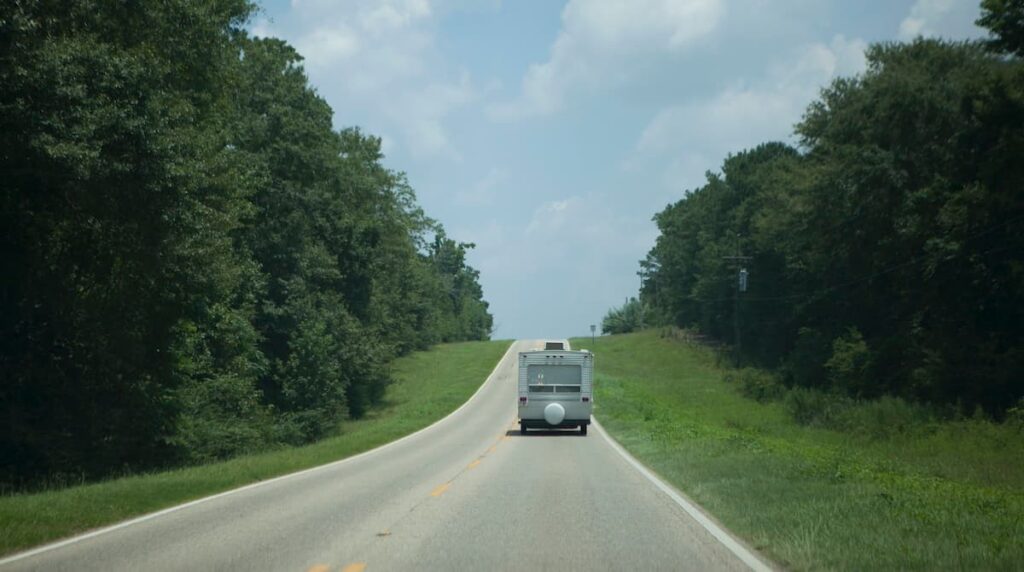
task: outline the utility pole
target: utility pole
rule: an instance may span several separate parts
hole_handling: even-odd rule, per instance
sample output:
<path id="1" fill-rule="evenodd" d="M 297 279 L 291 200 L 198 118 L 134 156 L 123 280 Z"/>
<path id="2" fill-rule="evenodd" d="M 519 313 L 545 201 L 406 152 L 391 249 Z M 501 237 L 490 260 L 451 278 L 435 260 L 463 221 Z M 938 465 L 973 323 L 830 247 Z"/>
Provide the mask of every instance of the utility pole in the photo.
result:
<path id="1" fill-rule="evenodd" d="M 727 261 L 733 263 L 738 270 L 736 282 L 734 284 L 734 328 L 735 360 L 738 365 L 741 351 L 740 314 L 740 293 L 746 291 L 748 274 L 746 269 L 743 267 L 746 262 L 750 261 L 753 257 L 741 255 L 739 240 L 739 235 L 737 232 L 736 237 L 736 255 L 723 257 Z"/>
<path id="2" fill-rule="evenodd" d="M 642 297 L 642 293 L 645 275 L 642 269 L 636 273 L 640 279 L 640 284 L 637 299 L 640 313 L 639 316 L 639 322 L 638 327 L 641 331 L 644 327 L 643 322 L 643 306 L 641 301 Z"/>

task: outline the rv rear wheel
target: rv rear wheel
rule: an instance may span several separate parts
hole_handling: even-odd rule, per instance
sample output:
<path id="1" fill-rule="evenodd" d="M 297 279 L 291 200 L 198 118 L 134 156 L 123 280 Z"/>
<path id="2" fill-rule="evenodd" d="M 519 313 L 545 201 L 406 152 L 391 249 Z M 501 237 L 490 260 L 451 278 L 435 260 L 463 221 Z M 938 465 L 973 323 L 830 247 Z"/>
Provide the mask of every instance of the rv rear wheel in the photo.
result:
<path id="1" fill-rule="evenodd" d="M 580 427 L 580 431 L 582 435 L 587 435 L 588 428 L 588 424 L 581 424 Z"/>
<path id="2" fill-rule="evenodd" d="M 526 435 L 527 431 L 527 428 L 525 424 L 521 422 L 520 427 L 520 434 L 522 435 Z"/>

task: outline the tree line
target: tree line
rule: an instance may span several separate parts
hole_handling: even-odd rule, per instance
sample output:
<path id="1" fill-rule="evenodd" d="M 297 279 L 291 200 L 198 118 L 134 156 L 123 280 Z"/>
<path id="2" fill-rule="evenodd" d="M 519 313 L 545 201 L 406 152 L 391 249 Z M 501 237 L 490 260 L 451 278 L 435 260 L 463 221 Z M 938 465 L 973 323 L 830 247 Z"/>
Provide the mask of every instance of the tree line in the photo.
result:
<path id="1" fill-rule="evenodd" d="M 961 42 L 930 39 L 872 45 L 866 53 L 867 70 L 856 76 L 836 79 L 811 103 L 796 128 L 799 146 L 771 142 L 728 156 L 717 174 L 654 217 L 661 234 L 641 266 L 641 299 L 609 313 L 609 326 L 621 328 L 622 317 L 647 315 L 644 321 L 692 328 L 732 345 L 742 363 L 773 368 L 787 386 L 812 388 L 865 399 L 888 395 L 951 406 L 969 414 L 979 408 L 998 418 L 1024 396 L 1024 62 L 1024 1 L 985 0 L 979 22 L 992 32 L 989 40 Z M 747 289 L 739 291 L 739 269 L 747 270 Z"/>
<path id="2" fill-rule="evenodd" d="M 465 261 L 472 244 L 457 242 L 422 211 L 405 176 L 383 166 L 380 140 L 355 129 L 333 130 L 331 109 L 309 84 L 299 53 L 281 39 L 252 37 L 243 29 L 255 8 L 248 0 L 68 1 L 5 2 L 0 14 L 0 171 L 2 183 L 0 282 L 0 486 L 13 487 L 206 461 L 275 445 L 305 443 L 330 433 L 342 418 L 358 418 L 380 400 L 389 382 L 388 363 L 394 357 L 441 342 L 488 339 L 493 325 L 475 270 Z"/>

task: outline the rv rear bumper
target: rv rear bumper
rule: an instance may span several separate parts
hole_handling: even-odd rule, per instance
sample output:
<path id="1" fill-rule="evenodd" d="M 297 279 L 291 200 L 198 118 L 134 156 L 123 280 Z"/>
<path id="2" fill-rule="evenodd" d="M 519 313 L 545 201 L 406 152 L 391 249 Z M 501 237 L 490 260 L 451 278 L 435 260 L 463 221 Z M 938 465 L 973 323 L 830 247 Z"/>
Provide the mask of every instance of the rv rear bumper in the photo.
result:
<path id="1" fill-rule="evenodd" d="M 557 424 L 551 424 L 543 419 L 519 419 L 520 426 L 528 428 L 544 429 L 565 428 L 575 428 L 584 425 L 589 425 L 592 421 L 588 418 L 586 419 L 565 419 L 561 422 Z"/>

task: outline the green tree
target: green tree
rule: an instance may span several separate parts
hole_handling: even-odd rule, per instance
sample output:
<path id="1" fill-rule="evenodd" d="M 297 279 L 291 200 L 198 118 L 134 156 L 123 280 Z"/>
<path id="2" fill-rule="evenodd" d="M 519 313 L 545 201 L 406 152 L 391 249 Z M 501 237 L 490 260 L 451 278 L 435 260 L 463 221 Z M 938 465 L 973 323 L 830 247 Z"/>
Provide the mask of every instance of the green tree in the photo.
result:
<path id="1" fill-rule="evenodd" d="M 244 316 L 238 323 L 232 299 L 244 295 L 248 266 L 236 257 L 229 234 L 245 213 L 246 189 L 235 183 L 236 171 L 222 134 L 228 95 L 220 78 L 234 65 L 230 41 L 252 9 L 245 1 L 225 0 L 200 4 L 182 1 L 115 4 L 31 2 L 8 4 L 0 21 L 0 166 L 3 176 L 3 237 L 2 352 L 4 428 L 0 441 L 4 477 L 64 470 L 96 474 L 128 465 L 158 465 L 175 458 L 171 444 L 180 403 L 173 396 L 188 375 L 218 375 L 237 359 L 246 360 L 245 351 L 229 344 L 203 364 L 204 373 L 183 365 L 175 352 L 190 322 L 207 327 L 241 323 L 240 335 L 247 335 Z"/>
<path id="2" fill-rule="evenodd" d="M 798 130 L 818 171 L 811 193 L 814 212 L 834 211 L 818 232 L 820 243 L 831 254 L 821 269 L 827 284 L 843 285 L 823 292 L 837 324 L 856 325 L 875 352 L 873 376 L 881 389 L 924 399 L 980 404 L 993 413 L 1013 402 L 1024 388 L 1011 372 L 1021 367 L 1021 298 L 1008 292 L 1020 292 L 1019 257 L 1024 209 L 1024 167 L 1013 158 L 1024 150 L 1024 70 L 1018 62 L 1002 60 L 987 54 L 979 45 L 920 39 L 912 43 L 874 45 L 868 52 L 869 70 L 859 79 L 837 81 L 810 109 Z"/>
<path id="3" fill-rule="evenodd" d="M 4 173 L 0 273 L 0 483 L 17 485 L 60 472 L 97 477 L 118 471 L 221 458 L 278 442 L 303 442 L 331 432 L 341 418 L 362 416 L 382 396 L 388 382 L 387 364 L 393 356 L 440 341 L 486 338 L 491 323 L 475 271 L 465 263 L 466 243 L 442 243 L 445 261 L 452 252 L 457 265 L 442 264 L 427 240 L 441 229 L 422 212 L 405 177 L 382 166 L 379 140 L 354 129 L 333 131 L 331 110 L 309 85 L 298 53 L 281 40 L 249 38 L 242 28 L 254 7 L 244 0 L 107 2 L 15 2 L 0 13 L 0 172 Z"/>
<path id="4" fill-rule="evenodd" d="M 979 405 L 997 416 L 1024 395 L 1024 386 L 1016 372 L 1024 368 L 1024 287 L 1020 255 L 1024 242 L 1024 76 L 1021 60 L 992 55 L 979 43 L 919 39 L 911 43 L 874 45 L 867 52 L 868 69 L 858 77 L 836 79 L 809 107 L 797 129 L 802 150 L 771 143 L 728 157 L 717 174 L 654 217 L 661 233 L 641 267 L 646 278 L 641 295 L 662 318 L 732 343 L 737 321 L 743 342 L 743 359 L 769 366 L 780 366 L 789 384 L 837 388 L 866 397 L 890 393 L 923 400 L 961 404 L 968 411 Z M 749 290 L 736 293 L 736 266 L 727 260 L 738 252 L 748 257 Z"/>
<path id="5" fill-rule="evenodd" d="M 981 4 L 982 14 L 976 23 L 980 26 L 988 29 L 995 37 L 988 42 L 989 46 L 996 51 L 1014 54 L 1019 57 L 1024 55 L 1024 0 L 982 0 Z"/>
<path id="6" fill-rule="evenodd" d="M 616 308 L 612 308 L 603 319 L 601 329 L 603 334 L 619 334 L 628 333 L 640 330 L 644 324 L 644 319 L 645 309 L 642 303 L 636 298 L 630 298 L 623 306 Z"/>

